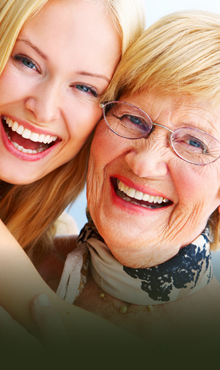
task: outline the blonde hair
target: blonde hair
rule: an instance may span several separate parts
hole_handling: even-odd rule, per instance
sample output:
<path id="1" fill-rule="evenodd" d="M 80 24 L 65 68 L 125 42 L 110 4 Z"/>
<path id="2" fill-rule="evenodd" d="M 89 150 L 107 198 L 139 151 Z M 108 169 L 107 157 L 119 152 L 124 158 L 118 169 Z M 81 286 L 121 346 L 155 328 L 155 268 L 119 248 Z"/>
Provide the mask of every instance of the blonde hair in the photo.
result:
<path id="1" fill-rule="evenodd" d="M 158 93 L 180 95 L 185 94 L 202 101 L 208 101 L 214 106 L 220 105 L 220 16 L 212 13 L 195 11 L 185 11 L 171 14 L 161 19 L 153 25 L 142 34 L 125 54 L 117 69 L 108 89 L 102 98 L 102 101 L 118 100 L 121 96 L 131 95 L 143 91 L 153 91 L 155 88 Z M 220 219 L 218 209 L 211 216 L 209 222 L 212 228 L 214 235 L 214 242 L 211 249 L 219 249 L 220 241 Z"/>
<path id="2" fill-rule="evenodd" d="M 36 251 L 43 246 L 47 247 L 51 245 L 51 239 L 53 236 L 53 225 L 55 220 L 63 211 L 77 196 L 84 189 L 89 151 L 92 134 L 78 154 L 70 161 L 41 179 L 32 184 L 21 186 L 0 182 L 0 217 L 24 249 L 25 248 L 30 254 L 34 250 Z M 10 56 L 19 33 L 23 25 L 33 16 L 47 3 L 54 0 L 1 0 L 0 9 L 0 73 L 2 72 Z M 144 12 L 142 6 L 142 0 L 96 0 L 104 3 L 120 34 L 122 45 L 122 54 L 128 48 L 144 29 L 145 25 L 144 18 Z M 90 0 L 72 0 L 75 1 L 92 1 Z"/>
<path id="3" fill-rule="evenodd" d="M 145 27 L 145 19 L 143 1 L 141 0 L 135 1 L 137 0 L 126 0 L 126 2 L 123 0 L 117 1 L 119 0 L 104 0 L 107 4 L 108 8 L 110 12 L 113 16 L 117 27 L 121 36 L 122 42 L 122 56 L 130 45 L 132 45 L 136 38 L 144 31 Z"/>
<path id="4" fill-rule="evenodd" d="M 148 90 L 156 88 L 164 93 L 183 93 L 196 95 L 198 98 L 214 100 L 218 105 L 220 97 L 220 70 L 219 66 L 220 58 L 220 16 L 212 13 L 195 11 L 186 11 L 171 14 L 159 20 L 146 30 L 127 51 L 119 65 L 107 91 L 102 98 L 105 101 L 116 99 L 121 95 L 132 94 L 147 88 Z"/>

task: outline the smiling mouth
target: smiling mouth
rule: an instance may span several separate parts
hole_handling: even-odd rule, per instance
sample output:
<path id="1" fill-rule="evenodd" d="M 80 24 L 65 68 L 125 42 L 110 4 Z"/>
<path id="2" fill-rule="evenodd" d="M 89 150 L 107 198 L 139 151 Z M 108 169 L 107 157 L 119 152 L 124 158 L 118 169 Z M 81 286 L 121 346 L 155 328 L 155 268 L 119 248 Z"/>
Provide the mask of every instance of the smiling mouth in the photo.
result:
<path id="1" fill-rule="evenodd" d="M 134 188 L 129 187 L 119 180 L 115 178 L 112 181 L 116 194 L 122 199 L 127 202 L 150 209 L 155 209 L 167 207 L 171 205 L 173 203 L 169 199 L 157 196 L 153 196 L 146 193 L 143 193 L 134 189 Z"/>
<path id="2" fill-rule="evenodd" d="M 3 127 L 7 137 L 13 146 L 18 150 L 23 153 L 32 154 L 37 154 L 43 152 L 48 149 L 60 140 L 57 136 L 46 135 L 31 131 L 25 128 L 17 122 L 6 116 L 1 116 L 1 120 L 3 125 Z"/>

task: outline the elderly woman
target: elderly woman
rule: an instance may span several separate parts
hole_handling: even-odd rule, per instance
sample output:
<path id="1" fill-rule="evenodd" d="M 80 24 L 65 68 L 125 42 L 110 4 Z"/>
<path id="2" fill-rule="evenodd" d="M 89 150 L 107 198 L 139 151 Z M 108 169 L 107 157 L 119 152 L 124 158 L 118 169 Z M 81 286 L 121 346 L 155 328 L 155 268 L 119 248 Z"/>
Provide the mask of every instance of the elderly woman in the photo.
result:
<path id="1" fill-rule="evenodd" d="M 220 126 L 220 16 L 198 12 L 187 12 L 168 16 L 149 28 L 132 46 L 123 58 L 108 91 L 103 98 L 103 117 L 96 130 L 91 148 L 87 182 L 89 220 L 76 242 L 73 237 L 66 241 L 70 243 L 64 249 L 64 240 L 56 239 L 61 256 L 76 247 L 67 257 L 57 292 L 63 299 L 100 316 L 145 340 L 149 346 L 161 345 L 165 347 L 183 349 L 185 345 L 195 348 L 195 343 L 205 342 L 219 333 L 220 285 L 213 276 L 210 249 L 218 246 L 219 239 L 220 169 Z M 43 277 L 55 290 L 62 268 L 62 259 L 51 255 L 38 267 Z M 88 271 L 88 260 L 91 255 L 91 272 L 85 285 L 85 276 Z M 50 294 L 49 298 L 56 306 L 56 299 Z M 32 295 L 38 290 L 36 282 Z M 48 275 L 49 265 L 54 268 Z M 63 324 L 68 328 L 67 319 Z M 59 302 L 59 307 L 66 302 Z M 38 291 L 43 290 L 41 285 Z"/>
<path id="2" fill-rule="evenodd" d="M 218 246 L 219 240 L 220 170 L 220 63 L 220 16 L 198 12 L 185 12 L 171 15 L 161 20 L 148 29 L 126 53 L 104 98 L 103 111 L 104 117 L 97 127 L 91 148 L 87 184 L 88 207 L 91 218 L 78 239 L 78 248 L 68 256 L 58 292 L 64 298 L 70 302 L 74 300 L 74 285 L 78 263 L 76 256 L 87 247 L 91 256 L 91 275 L 83 291 L 76 301 L 76 305 L 97 314 L 152 343 L 171 345 L 183 343 L 187 344 L 219 333 L 220 286 L 213 276 L 210 251 Z"/>

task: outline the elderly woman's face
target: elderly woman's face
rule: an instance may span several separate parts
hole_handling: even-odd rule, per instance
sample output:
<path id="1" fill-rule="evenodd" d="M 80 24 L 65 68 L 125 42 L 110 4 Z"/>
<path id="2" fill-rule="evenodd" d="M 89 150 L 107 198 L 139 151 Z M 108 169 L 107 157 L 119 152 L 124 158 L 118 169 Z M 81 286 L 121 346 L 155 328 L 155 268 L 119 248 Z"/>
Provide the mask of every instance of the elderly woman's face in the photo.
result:
<path id="1" fill-rule="evenodd" d="M 203 231 L 210 215 L 220 205 L 220 159 L 213 163 L 205 166 L 199 166 L 185 162 L 174 153 L 168 142 L 168 131 L 158 125 L 147 139 L 129 140 L 118 136 L 109 130 L 103 119 L 98 125 L 92 145 L 88 177 L 88 204 L 91 215 L 100 233 L 108 246 L 117 259 L 125 265 L 133 267 L 147 267 L 159 264 L 167 260 L 176 254 L 180 248 L 190 243 Z M 207 104 L 198 103 L 189 98 L 165 97 L 151 93 L 145 92 L 130 98 L 122 97 L 120 100 L 133 104 L 142 109 L 149 115 L 153 122 L 159 123 L 173 130 L 179 127 L 196 127 L 212 135 L 220 141 L 220 108 L 214 110 Z"/>

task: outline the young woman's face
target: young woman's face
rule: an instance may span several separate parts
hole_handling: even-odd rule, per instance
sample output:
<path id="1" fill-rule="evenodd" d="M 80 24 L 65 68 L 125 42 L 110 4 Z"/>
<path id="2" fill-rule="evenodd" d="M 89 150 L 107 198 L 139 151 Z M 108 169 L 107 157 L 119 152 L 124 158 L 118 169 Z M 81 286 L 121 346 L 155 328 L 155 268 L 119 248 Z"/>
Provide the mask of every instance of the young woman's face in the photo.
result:
<path id="1" fill-rule="evenodd" d="M 98 103 L 98 98 L 107 87 L 120 57 L 120 39 L 112 21 L 102 5 L 92 2 L 77 2 L 66 0 L 55 0 L 48 4 L 24 26 L 19 35 L 10 58 L 0 78 L 0 179 L 13 184 L 27 184 L 39 179 L 71 159 L 76 155 L 83 145 L 97 122 L 100 118 L 102 113 Z"/>

